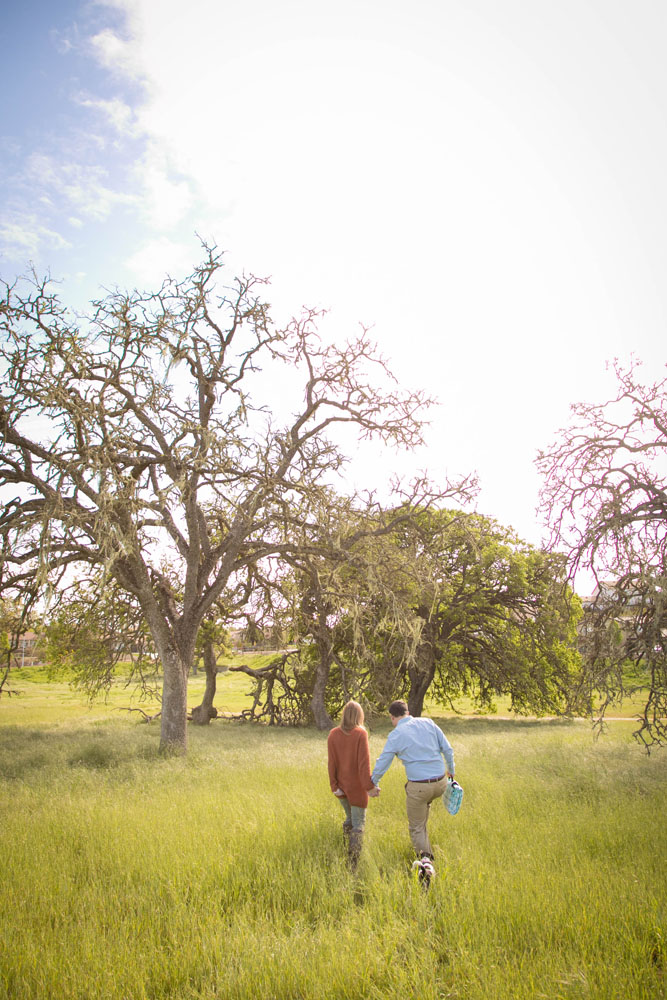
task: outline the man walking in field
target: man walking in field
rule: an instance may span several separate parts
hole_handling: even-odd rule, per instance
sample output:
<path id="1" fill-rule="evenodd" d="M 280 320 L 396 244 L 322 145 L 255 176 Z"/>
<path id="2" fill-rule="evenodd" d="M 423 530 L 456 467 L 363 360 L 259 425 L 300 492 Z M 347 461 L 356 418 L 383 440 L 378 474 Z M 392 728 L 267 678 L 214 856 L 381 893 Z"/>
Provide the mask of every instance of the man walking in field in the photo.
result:
<path id="1" fill-rule="evenodd" d="M 443 795 L 447 786 L 447 777 L 454 777 L 454 760 L 453 749 L 442 731 L 430 718 L 411 718 L 406 702 L 398 699 L 389 706 L 390 719 L 394 728 L 389 735 L 372 773 L 371 780 L 376 787 L 396 756 L 402 761 L 406 772 L 406 803 L 410 837 L 418 859 L 413 865 L 423 884 L 427 887 L 434 872 L 432 850 L 427 830 L 430 804 Z M 447 767 L 443 773 L 443 757 Z"/>

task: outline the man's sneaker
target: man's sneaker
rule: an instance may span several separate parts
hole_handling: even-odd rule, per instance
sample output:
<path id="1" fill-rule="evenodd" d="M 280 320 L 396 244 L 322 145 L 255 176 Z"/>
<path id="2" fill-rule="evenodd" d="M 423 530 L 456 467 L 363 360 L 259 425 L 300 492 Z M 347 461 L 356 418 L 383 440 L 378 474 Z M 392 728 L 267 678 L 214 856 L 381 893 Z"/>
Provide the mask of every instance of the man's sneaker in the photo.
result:
<path id="1" fill-rule="evenodd" d="M 420 882 L 423 888 L 428 888 L 432 879 L 435 877 L 435 871 L 432 860 L 428 854 L 422 854 L 421 858 L 413 862 L 412 866 L 412 870 L 416 879 Z"/>

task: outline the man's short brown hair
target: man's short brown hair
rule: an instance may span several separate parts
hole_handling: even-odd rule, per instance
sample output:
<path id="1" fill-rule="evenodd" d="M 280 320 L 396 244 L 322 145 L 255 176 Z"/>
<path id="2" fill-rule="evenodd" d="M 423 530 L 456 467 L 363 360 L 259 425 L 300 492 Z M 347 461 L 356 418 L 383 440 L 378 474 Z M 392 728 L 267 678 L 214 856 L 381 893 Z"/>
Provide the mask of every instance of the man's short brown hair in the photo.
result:
<path id="1" fill-rule="evenodd" d="M 399 718 L 409 714 L 408 704 L 403 700 L 395 700 L 389 707 L 389 714 L 395 718 Z"/>

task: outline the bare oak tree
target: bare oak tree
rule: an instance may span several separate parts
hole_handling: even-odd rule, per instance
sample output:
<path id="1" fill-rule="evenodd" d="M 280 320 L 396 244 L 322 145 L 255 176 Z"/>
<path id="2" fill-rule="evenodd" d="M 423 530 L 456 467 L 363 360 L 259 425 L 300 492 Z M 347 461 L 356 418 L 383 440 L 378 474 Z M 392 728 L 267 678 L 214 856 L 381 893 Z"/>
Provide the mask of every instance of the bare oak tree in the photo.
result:
<path id="1" fill-rule="evenodd" d="M 167 279 L 156 294 L 114 292 L 96 303 L 87 318 L 74 317 L 62 304 L 47 279 L 5 285 L 0 306 L 0 362 L 4 384 L 0 396 L 0 520 L 2 586 L 8 595 L 39 584 L 44 594 L 81 566 L 97 567 L 139 603 L 164 669 L 160 748 L 182 750 L 186 747 L 187 681 L 200 625 L 234 576 L 272 553 L 289 552 L 295 544 L 285 526 L 303 523 L 320 485 L 338 471 L 346 458 L 330 434 L 339 425 L 353 425 L 361 435 L 409 448 L 421 442 L 420 412 L 429 401 L 420 392 L 402 393 L 365 332 L 342 346 L 322 344 L 317 331 L 318 312 L 305 311 L 281 330 L 272 323 L 259 278 L 243 276 L 218 289 L 223 257 L 207 247 L 204 260 L 184 282 Z M 284 404 L 284 384 L 297 385 L 290 398 L 290 416 L 273 421 L 271 400 Z M 176 589 L 164 565 L 181 567 Z"/>
<path id="2" fill-rule="evenodd" d="M 667 729 L 667 378 L 648 385 L 637 380 L 637 362 L 625 370 L 616 362 L 617 395 L 599 405 L 573 405 L 573 425 L 559 432 L 559 439 L 537 459 L 543 476 L 542 509 L 551 527 L 553 545 L 567 548 L 572 579 L 580 569 L 591 572 L 596 583 L 596 599 L 587 610 L 581 644 L 588 667 L 588 694 L 591 707 L 601 694 L 600 712 L 627 695 L 645 694 L 645 703 L 636 736 L 648 747 L 666 742 Z"/>

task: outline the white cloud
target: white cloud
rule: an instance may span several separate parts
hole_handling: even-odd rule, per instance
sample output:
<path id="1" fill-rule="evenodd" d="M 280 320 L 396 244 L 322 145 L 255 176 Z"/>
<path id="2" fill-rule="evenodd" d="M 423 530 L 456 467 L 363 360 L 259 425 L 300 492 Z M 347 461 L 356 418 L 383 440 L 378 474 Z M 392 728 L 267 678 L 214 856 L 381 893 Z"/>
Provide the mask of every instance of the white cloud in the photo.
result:
<path id="1" fill-rule="evenodd" d="M 125 76 L 135 78 L 140 75 L 135 46 L 129 41 L 120 37 L 112 28 L 107 28 L 90 37 L 89 43 L 95 58 L 105 68 Z"/>
<path id="2" fill-rule="evenodd" d="M 62 55 L 66 55 L 73 51 L 75 47 L 74 43 L 71 38 L 66 37 L 63 33 L 53 30 L 50 33 L 50 34 L 57 51 Z"/>
<path id="3" fill-rule="evenodd" d="M 115 131 L 124 135 L 129 136 L 136 134 L 134 113 L 131 107 L 124 101 L 119 98 L 105 99 L 80 96 L 75 99 L 80 106 L 99 112 Z"/>
<path id="4" fill-rule="evenodd" d="M 42 197 L 51 199 L 56 198 L 76 214 L 92 221 L 105 221 L 117 205 L 131 205 L 136 203 L 136 196 L 111 188 L 106 182 L 106 171 L 101 165 L 72 162 L 60 162 L 53 155 L 37 153 L 29 157 L 26 164 L 25 177 L 27 183 L 37 190 L 41 187 L 43 191 Z"/>
<path id="5" fill-rule="evenodd" d="M 52 157 L 46 154 L 40 153 L 33 153 L 28 158 L 25 170 L 26 179 L 28 183 L 37 187 L 41 186 L 49 188 L 56 187 L 58 179 L 58 173 L 57 166 Z"/>
<path id="6" fill-rule="evenodd" d="M 18 221 L 11 221 L 0 223 L 0 254 L 12 260 L 18 260 L 23 264 L 27 258 L 36 258 L 45 250 L 63 250 L 71 247 L 70 243 L 57 232 L 44 225 L 37 217 L 33 216 L 24 216 Z"/>

